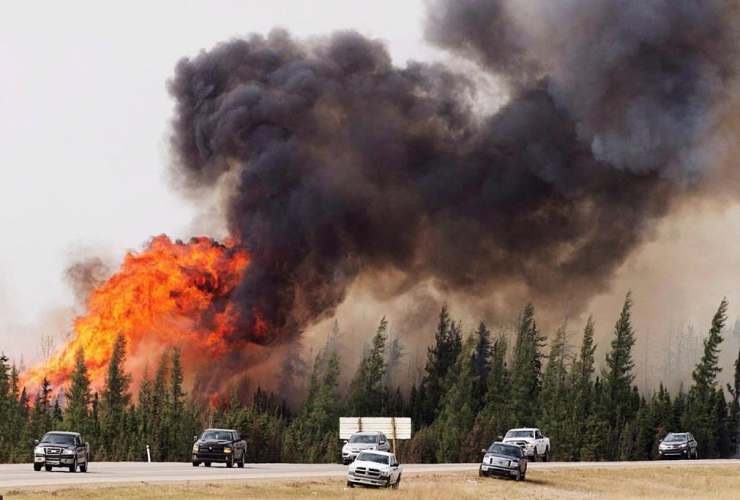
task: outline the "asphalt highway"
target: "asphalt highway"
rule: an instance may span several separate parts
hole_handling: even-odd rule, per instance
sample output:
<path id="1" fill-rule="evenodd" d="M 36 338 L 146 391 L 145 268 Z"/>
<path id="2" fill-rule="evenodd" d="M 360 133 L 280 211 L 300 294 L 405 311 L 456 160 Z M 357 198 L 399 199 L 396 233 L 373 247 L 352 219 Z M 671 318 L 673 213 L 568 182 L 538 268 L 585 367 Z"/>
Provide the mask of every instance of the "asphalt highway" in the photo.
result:
<path id="1" fill-rule="evenodd" d="M 102 485 L 184 483 L 196 481 L 211 481 L 229 480 L 244 481 L 252 479 L 303 479 L 333 477 L 346 477 L 347 466 L 328 464 L 247 464 L 244 469 L 227 469 L 224 465 L 215 464 L 209 468 L 202 466 L 195 468 L 189 463 L 91 463 L 89 472 L 72 474 L 58 468 L 51 472 L 34 472 L 31 464 L 0 465 L 0 495 L 11 489 Z M 699 468 L 719 465 L 740 467 L 740 460 L 699 460 L 694 461 L 568 463 L 564 462 L 530 463 L 528 467 L 531 473 L 562 468 L 610 468 L 665 467 Z M 478 464 L 452 464 L 412 465 L 404 465 L 404 477 L 427 473 L 468 471 L 477 476 Z"/>

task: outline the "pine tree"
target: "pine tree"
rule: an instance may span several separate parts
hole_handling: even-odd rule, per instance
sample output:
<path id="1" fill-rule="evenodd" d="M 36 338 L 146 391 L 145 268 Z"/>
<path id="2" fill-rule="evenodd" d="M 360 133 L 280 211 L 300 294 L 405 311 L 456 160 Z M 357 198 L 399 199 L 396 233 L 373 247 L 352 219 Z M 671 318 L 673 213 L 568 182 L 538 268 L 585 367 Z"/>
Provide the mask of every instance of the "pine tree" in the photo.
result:
<path id="1" fill-rule="evenodd" d="M 384 385 L 386 365 L 385 356 L 387 337 L 386 333 L 387 327 L 387 321 L 383 316 L 373 340 L 371 349 L 363 358 L 354 377 L 349 386 L 349 409 L 352 414 L 358 416 L 382 416 L 387 408 L 388 400 L 388 390 Z"/>
<path id="2" fill-rule="evenodd" d="M 421 422 L 415 422 L 415 426 L 430 425 L 438 414 L 440 402 L 444 394 L 443 383 L 448 371 L 455 363 L 462 348 L 462 340 L 458 326 L 450 318 L 446 304 L 441 308 L 434 345 L 428 348 L 428 357 L 425 369 L 426 373 L 422 380 L 419 391 Z"/>
<path id="3" fill-rule="evenodd" d="M 481 411 L 481 425 L 488 427 L 490 431 L 486 436 L 485 442 L 505 432 L 509 427 L 513 426 L 510 410 L 510 375 L 506 363 L 508 348 L 506 337 L 500 336 L 494 341 L 491 351 L 491 367 L 487 383 L 488 389 L 484 402 L 484 407 Z"/>
<path id="4" fill-rule="evenodd" d="M 703 344 L 704 349 L 702 358 L 692 373 L 693 385 L 689 393 L 689 409 L 691 427 L 698 443 L 700 456 L 713 458 L 720 455 L 720 434 L 726 423 L 719 421 L 720 414 L 717 410 L 718 393 L 722 389 L 718 389 L 717 378 L 722 369 L 718 361 L 719 346 L 723 340 L 722 332 L 726 321 L 727 302 L 724 298 L 713 318 L 709 333 Z"/>
<path id="5" fill-rule="evenodd" d="M 568 365 L 567 340 L 566 335 L 567 323 L 564 322 L 555 333 L 550 352 L 548 365 L 545 371 L 540 405 L 542 410 L 541 427 L 553 442 L 565 443 L 568 439 L 567 419 L 573 410 L 562 403 L 570 400 L 570 386 L 567 379 L 568 371 Z"/>
<path id="6" fill-rule="evenodd" d="M 474 389 L 474 393 L 477 401 L 482 402 L 486 396 L 488 378 L 491 368 L 491 359 L 492 351 L 491 332 L 483 322 L 480 322 L 478 329 L 474 332 L 475 344 L 472 356 L 472 362 L 474 366 L 477 378 L 476 385 Z"/>
<path id="7" fill-rule="evenodd" d="M 730 409 L 728 423 L 728 430 L 731 440 L 734 455 L 740 457 L 740 350 L 738 356 L 734 364 L 735 369 L 734 374 L 733 385 L 727 384 L 727 389 L 732 397 L 730 404 Z"/>
<path id="8" fill-rule="evenodd" d="M 624 432 L 625 426 L 634 416 L 635 406 L 633 402 L 632 383 L 634 379 L 632 351 L 636 339 L 631 323 L 631 310 L 632 304 L 631 293 L 627 293 L 622 311 L 614 329 L 614 339 L 611 344 L 611 350 L 606 357 L 606 366 L 602 371 L 604 390 L 606 417 L 610 424 L 612 431 L 611 459 L 619 459 L 621 450 L 623 449 L 626 436 Z"/>
<path id="9" fill-rule="evenodd" d="M 532 426 L 537 420 L 539 411 L 538 402 L 542 378 L 542 360 L 544 356 L 541 351 L 544 346 L 544 338 L 539 333 L 534 316 L 534 306 L 530 301 L 527 305 L 518 322 L 516 343 L 514 349 L 514 358 L 511 373 L 511 403 L 513 420 L 517 426 Z"/>
<path id="10" fill-rule="evenodd" d="M 441 404 L 442 410 L 434 425 L 440 438 L 440 446 L 437 453 L 437 460 L 441 463 L 462 461 L 461 453 L 465 439 L 475 423 L 476 409 L 480 403 L 474 392 L 478 378 L 475 365 L 472 360 L 476 343 L 476 338 L 469 336 L 454 366 L 449 371 L 445 381 L 446 391 Z"/>
<path id="11" fill-rule="evenodd" d="M 592 378 L 595 371 L 595 352 L 596 346 L 594 342 L 595 323 L 592 316 L 589 316 L 584 331 L 580 351 L 572 366 L 570 377 L 570 385 L 571 389 L 569 393 L 568 406 L 571 410 L 567 418 L 568 438 L 563 442 L 564 454 L 569 460 L 579 460 L 580 452 L 584 445 L 586 419 L 592 412 L 594 404 L 594 395 Z"/>
<path id="12" fill-rule="evenodd" d="M 406 355 L 404 352 L 404 348 L 400 341 L 398 335 L 393 335 L 388 347 L 387 364 L 384 382 L 387 388 L 396 387 L 399 385 L 399 375 L 402 363 L 402 358 Z"/>
<path id="13" fill-rule="evenodd" d="M 76 353 L 75 364 L 75 369 L 71 376 L 71 384 L 69 389 L 66 393 L 66 397 L 67 405 L 65 413 L 65 428 L 70 431 L 80 432 L 86 438 L 91 430 L 90 414 L 92 401 L 91 384 L 86 365 L 84 352 L 81 346 Z"/>
<path id="14" fill-rule="evenodd" d="M 125 458 L 126 452 L 124 445 L 125 433 L 124 435 L 126 411 L 131 399 L 129 388 L 132 379 L 124 370 L 126 354 L 126 341 L 123 335 L 119 334 L 114 343 L 101 400 L 101 441 L 107 452 L 106 460 L 121 460 Z"/>

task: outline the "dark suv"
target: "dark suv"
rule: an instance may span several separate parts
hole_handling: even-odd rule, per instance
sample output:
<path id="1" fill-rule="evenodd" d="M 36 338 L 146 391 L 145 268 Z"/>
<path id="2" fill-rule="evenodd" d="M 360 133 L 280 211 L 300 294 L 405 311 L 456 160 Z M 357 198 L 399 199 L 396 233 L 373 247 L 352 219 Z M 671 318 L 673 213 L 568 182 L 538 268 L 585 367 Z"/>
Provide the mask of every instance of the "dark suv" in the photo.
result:
<path id="1" fill-rule="evenodd" d="M 673 458 L 698 459 L 697 442 L 691 433 L 685 432 L 683 433 L 670 433 L 660 442 L 659 449 L 659 459 Z"/>
<path id="2" fill-rule="evenodd" d="M 206 467 L 210 467 L 212 463 L 225 463 L 228 468 L 232 468 L 235 462 L 239 468 L 244 468 L 247 450 L 247 445 L 245 440 L 241 439 L 238 432 L 232 429 L 207 429 L 199 436 L 195 436 L 196 441 L 193 446 L 192 453 L 192 465 L 197 468 L 202 462 Z"/>

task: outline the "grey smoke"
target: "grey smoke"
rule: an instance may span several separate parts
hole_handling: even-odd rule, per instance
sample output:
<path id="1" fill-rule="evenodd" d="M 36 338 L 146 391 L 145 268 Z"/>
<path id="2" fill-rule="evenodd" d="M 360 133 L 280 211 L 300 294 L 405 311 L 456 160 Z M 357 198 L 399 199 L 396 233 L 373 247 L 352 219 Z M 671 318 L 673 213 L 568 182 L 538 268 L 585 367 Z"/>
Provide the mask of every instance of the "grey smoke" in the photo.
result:
<path id="1" fill-rule="evenodd" d="M 615 270 L 649 237 L 654 226 L 686 194 L 702 188 L 714 173 L 708 138 L 727 110 L 723 103 L 738 97 L 733 86 L 739 60 L 737 2 L 714 0 L 571 0 L 529 1 L 438 0 L 429 3 L 428 39 L 480 65 L 481 70 L 496 74 L 509 88 L 511 100 L 494 114 L 481 118 L 471 106 L 477 92 L 472 80 L 442 66 L 411 62 L 403 68 L 393 66 L 383 43 L 346 31 L 310 43 L 296 40 L 283 30 L 229 41 L 178 64 L 169 88 L 177 103 L 172 138 L 175 172 L 192 194 L 231 182 L 228 212 L 230 230 L 254 256 L 235 298 L 245 323 L 242 335 L 257 342 L 269 341 L 250 334 L 256 311 L 272 329 L 271 342 L 293 336 L 311 323 L 331 315 L 359 274 L 392 271 L 399 277 L 398 294 L 422 280 L 433 280 L 439 288 L 484 296 L 490 290 L 510 289 L 553 307 L 581 307 L 593 294 L 606 290 Z"/>

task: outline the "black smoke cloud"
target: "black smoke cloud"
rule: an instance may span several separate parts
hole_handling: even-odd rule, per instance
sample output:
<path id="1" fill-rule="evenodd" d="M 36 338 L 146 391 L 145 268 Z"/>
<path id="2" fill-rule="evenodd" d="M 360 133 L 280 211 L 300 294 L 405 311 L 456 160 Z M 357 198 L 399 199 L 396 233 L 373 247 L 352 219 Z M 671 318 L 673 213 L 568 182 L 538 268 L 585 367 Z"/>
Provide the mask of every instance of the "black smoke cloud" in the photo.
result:
<path id="1" fill-rule="evenodd" d="M 249 327 L 257 312 L 273 331 L 272 340 L 286 338 L 334 312 L 356 277 L 391 271 L 398 277 L 397 294 L 426 279 L 443 290 L 484 296 L 492 290 L 510 290 L 554 307 L 579 305 L 607 287 L 614 272 L 683 196 L 701 189 L 713 175 L 712 135 L 732 99 L 738 61 L 737 3 L 716 0 L 676 1 L 600 0 L 510 1 L 446 0 L 430 2 L 427 36 L 432 41 L 472 61 L 505 83 L 511 99 L 494 113 L 484 117 L 475 107 L 476 87 L 468 77 L 441 66 L 411 62 L 402 68 L 393 66 L 384 44 L 352 32 L 340 32 L 321 40 L 297 41 L 284 31 L 229 41 L 178 64 L 169 88 L 177 103 L 172 138 L 175 175 L 193 193 L 231 183 L 228 211 L 230 229 L 254 257 L 235 298 Z"/>

